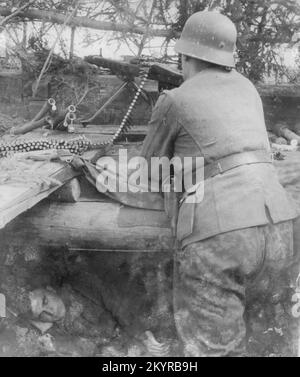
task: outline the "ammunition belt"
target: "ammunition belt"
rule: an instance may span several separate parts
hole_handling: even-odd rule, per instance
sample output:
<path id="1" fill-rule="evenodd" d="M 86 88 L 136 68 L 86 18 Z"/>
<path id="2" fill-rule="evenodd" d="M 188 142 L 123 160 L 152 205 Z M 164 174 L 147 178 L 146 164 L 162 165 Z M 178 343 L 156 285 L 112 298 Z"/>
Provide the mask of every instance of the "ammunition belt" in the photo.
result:
<path id="1" fill-rule="evenodd" d="M 51 149 L 60 149 L 69 150 L 70 153 L 80 155 L 88 150 L 97 149 L 114 144 L 119 139 L 121 135 L 125 134 L 132 125 L 131 115 L 139 97 L 147 80 L 148 72 L 145 72 L 141 78 L 141 82 L 131 103 L 118 129 L 112 137 L 106 141 L 95 143 L 92 142 L 84 136 L 82 136 L 69 140 L 42 139 L 22 140 L 16 140 L 12 142 L 4 143 L 0 143 L 0 157 L 6 157 L 14 153 L 18 153 Z"/>

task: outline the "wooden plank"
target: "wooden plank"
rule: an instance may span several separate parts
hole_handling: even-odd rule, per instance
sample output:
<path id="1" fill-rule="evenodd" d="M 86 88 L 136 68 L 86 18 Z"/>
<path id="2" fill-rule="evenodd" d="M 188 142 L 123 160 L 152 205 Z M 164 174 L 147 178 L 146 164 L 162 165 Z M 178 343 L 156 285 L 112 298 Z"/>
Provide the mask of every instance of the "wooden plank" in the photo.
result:
<path id="1" fill-rule="evenodd" d="M 56 203 L 46 200 L 36 206 L 16 219 L 4 229 L 1 235 L 1 239 L 6 238 L 9 243 L 18 242 L 31 239 L 43 245 L 54 246 L 68 245 L 71 249 L 91 250 L 92 251 L 99 250 L 148 251 L 170 251 L 173 246 L 173 240 L 166 216 L 163 212 L 157 211 L 133 209 L 108 200 L 104 202 L 78 202 L 73 204 L 67 203 Z"/>
<path id="2" fill-rule="evenodd" d="M 12 190 L 14 195 L 11 195 L 9 200 L 6 194 L 3 195 L 2 200 L 4 204 L 0 212 L 0 229 L 4 228 L 7 224 L 19 215 L 31 208 L 44 199 L 74 177 L 79 174 L 67 165 L 63 165 L 56 163 L 49 163 L 42 167 L 44 169 L 52 172 L 48 177 L 56 180 L 62 183 L 45 189 L 39 184 L 34 185 L 34 187 L 26 186 L 20 186 L 20 189 L 14 190 L 14 185 L 10 184 L 4 185 L 4 188 L 0 186 L 0 198 L 2 193 Z"/>
<path id="3" fill-rule="evenodd" d="M 75 128 L 75 134 L 79 134 L 88 136 L 89 138 L 89 135 L 96 135 L 96 136 L 100 134 L 105 135 L 111 135 L 115 133 L 118 129 L 120 125 L 89 125 L 85 128 L 79 126 Z M 134 125 L 133 127 L 128 130 L 127 134 L 135 135 L 139 135 L 141 134 L 143 135 L 147 133 L 148 127 L 147 125 Z"/>
<path id="4" fill-rule="evenodd" d="M 1 139 L 6 142 L 9 142 L 17 140 L 40 139 L 40 138 L 55 139 L 61 139 L 68 140 L 76 138 L 80 135 L 85 136 L 93 141 L 93 142 L 104 141 L 106 140 L 118 130 L 119 125 L 90 125 L 86 127 L 82 127 L 81 125 L 75 125 L 75 133 L 69 133 L 61 131 L 53 131 L 42 129 L 38 129 L 23 135 L 4 135 Z M 128 130 L 127 135 L 146 135 L 148 127 L 147 125 L 135 125 L 130 129 Z"/>
<path id="5" fill-rule="evenodd" d="M 18 140 L 35 140 L 42 139 L 65 140 L 67 141 L 72 139 L 77 138 L 82 135 L 83 136 L 87 134 L 86 130 L 82 127 L 78 127 L 78 131 L 75 133 L 70 133 L 59 131 L 54 131 L 42 129 L 37 129 L 31 132 L 21 135 L 11 136 L 13 135 L 4 135 L 1 139 L 2 142 L 10 142 Z M 94 142 L 104 141 L 111 137 L 109 132 L 97 132 L 95 128 L 95 132 L 91 132 L 86 136 Z"/>
<path id="6" fill-rule="evenodd" d="M 56 163 L 35 162 L 29 160 L 25 163 L 20 161 L 20 162 L 15 161 L 11 167 L 12 171 L 8 171 L 8 181 L 0 185 L 0 212 L 15 205 L 22 201 L 26 200 L 29 197 L 39 193 L 42 189 L 42 183 L 41 179 L 51 177 L 52 174 L 61 169 L 61 165 Z M 20 170 L 17 170 L 19 165 L 23 175 L 20 180 Z M 37 177 L 36 181 L 33 180 Z"/>
<path id="7" fill-rule="evenodd" d="M 31 170 L 38 175 L 42 172 L 41 176 L 47 178 L 52 178 L 60 180 L 61 184 L 54 187 L 43 188 L 41 183 L 34 184 L 28 183 L 21 184 L 9 183 L 0 185 L 0 230 L 4 227 L 17 216 L 31 208 L 55 191 L 70 179 L 79 174 L 67 166 L 63 166 L 59 163 L 49 162 L 37 167 L 41 163 L 31 161 Z M 59 131 L 47 131 L 47 138 L 57 139 L 57 138 L 66 140 L 71 139 L 80 135 L 86 135 L 94 142 L 104 141 L 114 133 L 118 126 L 95 126 L 86 128 L 78 127 L 75 135 Z M 2 141 L 10 142 L 17 139 L 21 140 L 45 138 L 45 130 L 39 129 L 25 135 L 13 136 L 6 134 Z M 117 154 L 117 150 L 121 147 L 127 147 L 131 150 L 135 150 L 135 145 L 129 145 L 125 143 L 114 147 L 110 154 Z M 84 158 L 92 158 L 96 151 L 90 151 L 84 154 Z M 137 132 L 144 132 L 145 127 Z"/>
<path id="8" fill-rule="evenodd" d="M 170 230 L 167 225 L 167 221 L 164 212 L 132 209 L 113 202 L 89 187 L 90 191 L 85 189 L 83 191 L 89 198 L 81 198 L 80 202 L 73 204 L 59 203 L 51 203 L 47 199 L 16 219 L 1 232 L 1 239 L 11 243 L 19 243 L 26 239 L 31 239 L 41 244 L 56 246 L 68 245 L 69 248 L 85 251 L 127 251 L 131 252 L 140 251 L 154 252 L 159 251 L 172 251 L 173 242 Z M 285 161 L 275 161 L 275 165 L 278 172 L 280 181 L 287 190 L 299 203 L 300 183 L 299 165 L 300 161 L 300 152 L 286 153 Z M 300 221 L 295 222 L 295 234 L 299 239 L 295 238 L 295 248 L 300 250 L 300 234 L 299 230 Z"/>

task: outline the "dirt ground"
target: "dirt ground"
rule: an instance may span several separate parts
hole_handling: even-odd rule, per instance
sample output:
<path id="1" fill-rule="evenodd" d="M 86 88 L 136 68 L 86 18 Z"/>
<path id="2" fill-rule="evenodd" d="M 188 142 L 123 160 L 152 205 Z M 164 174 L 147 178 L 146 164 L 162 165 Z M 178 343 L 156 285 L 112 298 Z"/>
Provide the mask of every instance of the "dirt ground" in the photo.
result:
<path id="1" fill-rule="evenodd" d="M 33 245 L 14 247 L 2 245 L 0 256 L 0 292 L 6 295 L 7 303 L 7 318 L 0 320 L 0 356 L 7 356 L 114 356 L 134 356 L 149 355 L 149 351 L 145 345 L 145 332 L 150 329 L 158 341 L 168 343 L 173 353 L 177 347 L 171 312 L 170 278 L 171 274 L 170 256 L 158 255 L 154 260 L 152 255 L 142 256 L 127 253 L 92 255 L 71 254 L 65 250 L 46 250 Z M 56 323 L 45 335 L 32 324 L 32 316 L 30 308 L 29 292 L 41 287 L 54 291 L 63 301 L 67 310 L 64 318 Z"/>
<path id="2" fill-rule="evenodd" d="M 155 354 L 156 348 L 150 346 L 146 331 L 151 331 L 156 341 L 165 346 L 166 355 L 175 356 L 181 354 L 173 321 L 172 306 L 172 258 L 170 254 L 145 255 L 125 253 L 71 253 L 63 249 L 47 249 L 31 245 L 15 247 L 2 244 L 0 255 L 0 292 L 6 295 L 7 303 L 7 317 L 0 320 L 0 356 L 161 356 Z M 251 317 L 249 321 L 249 356 L 293 356 L 296 352 L 297 321 L 291 317 L 291 290 L 281 302 L 251 306 L 246 314 Z M 29 297 L 31 292 L 39 288 L 44 288 L 56 293 L 62 300 L 66 309 L 65 316 L 44 333 L 33 324 Z"/>

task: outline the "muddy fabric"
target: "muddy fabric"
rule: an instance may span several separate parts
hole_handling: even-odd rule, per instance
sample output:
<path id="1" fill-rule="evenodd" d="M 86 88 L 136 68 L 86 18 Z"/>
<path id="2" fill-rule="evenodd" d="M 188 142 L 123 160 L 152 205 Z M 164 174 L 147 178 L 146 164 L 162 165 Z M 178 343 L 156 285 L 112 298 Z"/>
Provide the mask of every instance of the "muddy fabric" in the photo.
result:
<path id="1" fill-rule="evenodd" d="M 77 156 L 73 158 L 71 165 L 77 170 L 82 171 L 86 178 L 97 190 L 110 198 L 130 207 L 160 211 L 164 211 L 164 201 L 161 193 L 153 192 L 149 192 L 148 187 L 143 187 L 134 183 L 130 183 L 124 176 L 123 170 L 119 166 L 116 172 L 116 165 L 110 166 L 105 166 L 105 168 L 99 164 L 95 165 Z M 122 183 L 127 184 L 128 192 L 122 192 L 118 191 L 118 185 Z M 105 179 L 98 179 L 102 174 Z M 103 180 L 106 180 L 106 185 L 103 184 Z"/>
<path id="2" fill-rule="evenodd" d="M 246 302 L 256 299 L 266 300 L 284 289 L 288 289 L 290 284 L 287 272 L 293 260 L 292 222 L 284 222 L 279 224 L 256 227 L 225 233 L 190 245 L 176 253 L 174 271 L 174 304 L 175 320 L 179 336 L 182 342 L 185 356 L 199 357 L 204 356 L 242 356 L 246 354 L 246 325 L 244 319 L 244 314 Z"/>
<path id="3" fill-rule="evenodd" d="M 142 155 L 150 162 L 152 157 L 203 157 L 206 164 L 236 153 L 259 150 L 270 152 L 270 148 L 265 124 L 262 103 L 257 91 L 251 82 L 235 71 L 227 72 L 222 69 L 210 69 L 201 71 L 178 88 L 163 93 L 156 104 L 149 126 L 149 130 L 143 145 Z M 177 238 L 185 246 L 221 233 L 239 229 L 268 224 L 269 220 L 265 213 L 267 207 L 273 222 L 277 223 L 295 218 L 297 214 L 287 194 L 280 184 L 273 164 L 258 164 L 241 166 L 206 180 L 204 184 L 204 199 L 198 204 L 185 203 L 180 207 Z M 196 172 L 192 169 L 192 175 Z"/>

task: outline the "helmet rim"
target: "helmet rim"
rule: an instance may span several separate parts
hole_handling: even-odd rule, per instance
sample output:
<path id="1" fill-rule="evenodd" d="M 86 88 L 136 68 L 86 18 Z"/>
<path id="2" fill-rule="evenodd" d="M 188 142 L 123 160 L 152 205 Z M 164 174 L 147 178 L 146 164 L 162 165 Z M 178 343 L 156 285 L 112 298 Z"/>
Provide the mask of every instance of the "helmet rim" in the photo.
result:
<path id="1" fill-rule="evenodd" d="M 223 66 L 231 67 L 235 67 L 235 61 L 234 54 L 236 46 L 237 32 L 235 25 L 227 16 L 215 11 L 195 12 L 186 22 L 180 37 L 175 46 L 175 51 L 190 57 Z"/>
<path id="2" fill-rule="evenodd" d="M 202 44 L 198 44 L 191 42 L 187 42 L 182 40 L 178 40 L 175 46 L 175 51 L 180 54 L 199 60 L 227 67 L 234 68 L 236 67 L 236 64 L 233 53 L 226 51 L 219 51 L 211 47 L 208 47 Z M 192 52 L 197 50 L 201 50 L 203 52 L 200 54 L 194 53 Z"/>

